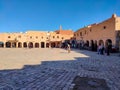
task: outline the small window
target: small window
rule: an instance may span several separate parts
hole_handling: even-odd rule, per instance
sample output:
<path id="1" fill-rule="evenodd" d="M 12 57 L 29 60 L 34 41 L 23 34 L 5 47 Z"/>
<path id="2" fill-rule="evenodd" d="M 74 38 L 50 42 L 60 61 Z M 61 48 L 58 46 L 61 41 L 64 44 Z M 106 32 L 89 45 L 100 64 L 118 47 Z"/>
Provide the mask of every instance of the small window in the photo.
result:
<path id="1" fill-rule="evenodd" d="M 80 36 L 82 36 L 82 32 L 80 32 Z"/>
<path id="2" fill-rule="evenodd" d="M 76 35 L 79 36 L 79 34 Z"/>
<path id="3" fill-rule="evenodd" d="M 56 37 L 59 38 L 59 36 Z"/>
<path id="4" fill-rule="evenodd" d="M 61 38 L 64 39 L 64 37 Z"/>
<path id="5" fill-rule="evenodd" d="M 76 34 L 73 35 L 76 36 Z"/>
<path id="6" fill-rule="evenodd" d="M 90 29 L 90 32 L 92 32 L 92 29 Z"/>
<path id="7" fill-rule="evenodd" d="M 45 38 L 48 39 L 48 38 L 49 37 Z"/>
<path id="8" fill-rule="evenodd" d="M 36 36 L 36 39 L 38 39 L 38 36 Z"/>
<path id="9" fill-rule="evenodd" d="M 30 39 L 32 39 L 32 36 L 30 36 Z"/>
<path id="10" fill-rule="evenodd" d="M 103 29 L 106 29 L 106 26 L 104 26 Z"/>
<path id="11" fill-rule="evenodd" d="M 11 38 L 9 35 L 8 38 Z"/>
<path id="12" fill-rule="evenodd" d="M 43 35 L 41 38 L 43 39 Z"/>
<path id="13" fill-rule="evenodd" d="M 55 38 L 55 36 L 52 37 Z"/>

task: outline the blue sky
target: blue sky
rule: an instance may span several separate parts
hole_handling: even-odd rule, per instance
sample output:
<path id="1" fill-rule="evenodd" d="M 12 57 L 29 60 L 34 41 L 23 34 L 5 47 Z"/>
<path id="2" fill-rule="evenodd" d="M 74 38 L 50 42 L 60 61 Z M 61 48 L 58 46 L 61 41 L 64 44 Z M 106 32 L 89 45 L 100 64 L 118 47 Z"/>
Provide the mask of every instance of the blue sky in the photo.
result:
<path id="1" fill-rule="evenodd" d="M 75 31 L 78 29 L 90 24 L 97 23 L 98 23 L 107 19 L 111 17 L 113 13 L 116 13 L 118 17 L 119 15 L 120 17 L 120 0 L 0 0 L 0 32 L 24 32 L 28 30 L 32 30 L 49 31 L 53 31 L 59 29 L 59 26 L 62 25 L 63 29 L 71 29 Z"/>

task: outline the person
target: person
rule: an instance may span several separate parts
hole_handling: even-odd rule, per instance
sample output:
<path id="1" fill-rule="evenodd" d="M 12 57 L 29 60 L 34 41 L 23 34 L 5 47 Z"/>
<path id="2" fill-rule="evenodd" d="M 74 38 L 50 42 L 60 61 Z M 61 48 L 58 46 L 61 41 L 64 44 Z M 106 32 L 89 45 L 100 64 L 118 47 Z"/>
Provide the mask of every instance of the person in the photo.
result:
<path id="1" fill-rule="evenodd" d="M 100 43 L 97 50 L 99 55 L 101 52 L 101 44 Z"/>
<path id="2" fill-rule="evenodd" d="M 69 45 L 68 43 L 67 48 L 69 54 L 71 50 L 70 48 L 70 44 Z"/>
<path id="3" fill-rule="evenodd" d="M 110 54 L 111 45 L 110 45 L 108 41 L 106 45 L 106 51 L 108 57 Z"/>
<path id="4" fill-rule="evenodd" d="M 105 45 L 101 44 L 101 53 L 99 54 L 104 55 L 104 46 Z"/>

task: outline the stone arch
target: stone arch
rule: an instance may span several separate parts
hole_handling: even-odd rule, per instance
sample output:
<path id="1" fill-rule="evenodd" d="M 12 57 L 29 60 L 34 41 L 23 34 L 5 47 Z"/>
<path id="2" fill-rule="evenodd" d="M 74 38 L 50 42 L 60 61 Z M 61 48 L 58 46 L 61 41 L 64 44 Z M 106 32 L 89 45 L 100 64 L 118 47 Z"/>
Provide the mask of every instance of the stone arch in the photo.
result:
<path id="1" fill-rule="evenodd" d="M 60 46 L 60 42 L 57 42 L 56 47 L 59 48 Z"/>
<path id="2" fill-rule="evenodd" d="M 22 43 L 20 42 L 18 42 L 18 48 L 22 48 Z"/>
<path id="3" fill-rule="evenodd" d="M 33 42 L 29 42 L 28 45 L 29 48 L 33 48 Z"/>
<path id="4" fill-rule="evenodd" d="M 9 42 L 4 43 L 6 44 L 6 48 L 11 48 L 11 43 Z"/>
<path id="5" fill-rule="evenodd" d="M 96 39 L 94 45 L 94 50 L 97 51 L 98 46 L 97 41 Z"/>
<path id="6" fill-rule="evenodd" d="M 86 40 L 86 46 L 89 47 L 89 42 L 90 41 Z"/>
<path id="7" fill-rule="evenodd" d="M 55 42 L 52 42 L 51 45 L 52 48 L 56 47 Z"/>
<path id="8" fill-rule="evenodd" d="M 94 42 L 95 41 L 91 40 L 91 50 L 94 51 Z"/>
<path id="9" fill-rule="evenodd" d="M 0 41 L 0 48 L 4 47 L 4 42 Z"/>
<path id="10" fill-rule="evenodd" d="M 15 48 L 16 48 L 16 42 L 10 42 L 12 43 L 12 47 Z"/>
<path id="11" fill-rule="evenodd" d="M 27 42 L 24 42 L 23 45 L 24 48 L 27 48 Z"/>
<path id="12" fill-rule="evenodd" d="M 35 48 L 39 48 L 39 43 L 35 43 Z"/>
<path id="13" fill-rule="evenodd" d="M 112 45 L 112 40 L 110 39 L 105 40 L 110 44 Z"/>
<path id="14" fill-rule="evenodd" d="M 45 42 L 41 42 L 41 48 L 45 48 Z"/>
<path id="15" fill-rule="evenodd" d="M 99 40 L 98 44 L 100 45 L 103 44 L 104 46 L 104 41 L 103 40 Z"/>
<path id="16" fill-rule="evenodd" d="M 105 42 L 105 46 L 107 47 L 108 45 L 110 50 L 112 49 L 112 40 L 111 39 L 107 39 Z"/>
<path id="17" fill-rule="evenodd" d="M 72 47 L 73 48 L 75 48 L 76 44 L 76 41 L 74 40 L 71 41 Z"/>
<path id="18" fill-rule="evenodd" d="M 46 43 L 46 48 L 49 48 L 49 43 Z"/>

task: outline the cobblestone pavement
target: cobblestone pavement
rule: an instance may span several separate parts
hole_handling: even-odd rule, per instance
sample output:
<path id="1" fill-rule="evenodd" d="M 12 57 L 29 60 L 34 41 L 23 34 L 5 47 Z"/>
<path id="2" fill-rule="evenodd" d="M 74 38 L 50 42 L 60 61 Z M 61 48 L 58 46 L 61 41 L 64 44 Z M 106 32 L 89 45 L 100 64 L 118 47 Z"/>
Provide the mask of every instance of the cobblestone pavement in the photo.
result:
<path id="1" fill-rule="evenodd" d="M 41 64 L 31 65 L 25 65 L 22 69 L 0 70 L 0 90 L 72 90 L 73 86 L 72 82 L 75 77 L 77 76 L 84 77 L 97 78 L 106 80 L 108 87 L 112 90 L 120 90 L 120 57 L 116 56 L 112 54 L 110 56 L 100 55 L 99 55 L 95 52 L 88 51 L 74 50 L 70 53 L 68 54 L 66 51 L 66 50 L 60 50 L 60 55 L 59 56 L 63 58 L 61 55 L 63 55 L 65 59 L 63 60 L 55 61 L 50 58 L 52 60 L 45 60 L 41 61 Z M 75 60 L 66 60 L 66 58 L 71 58 L 69 57 L 73 56 Z M 58 49 L 54 49 L 53 52 L 56 51 L 54 52 L 58 51 Z M 83 54 L 87 57 L 81 57 L 82 55 Z M 78 56 L 79 54 L 79 58 Z"/>

